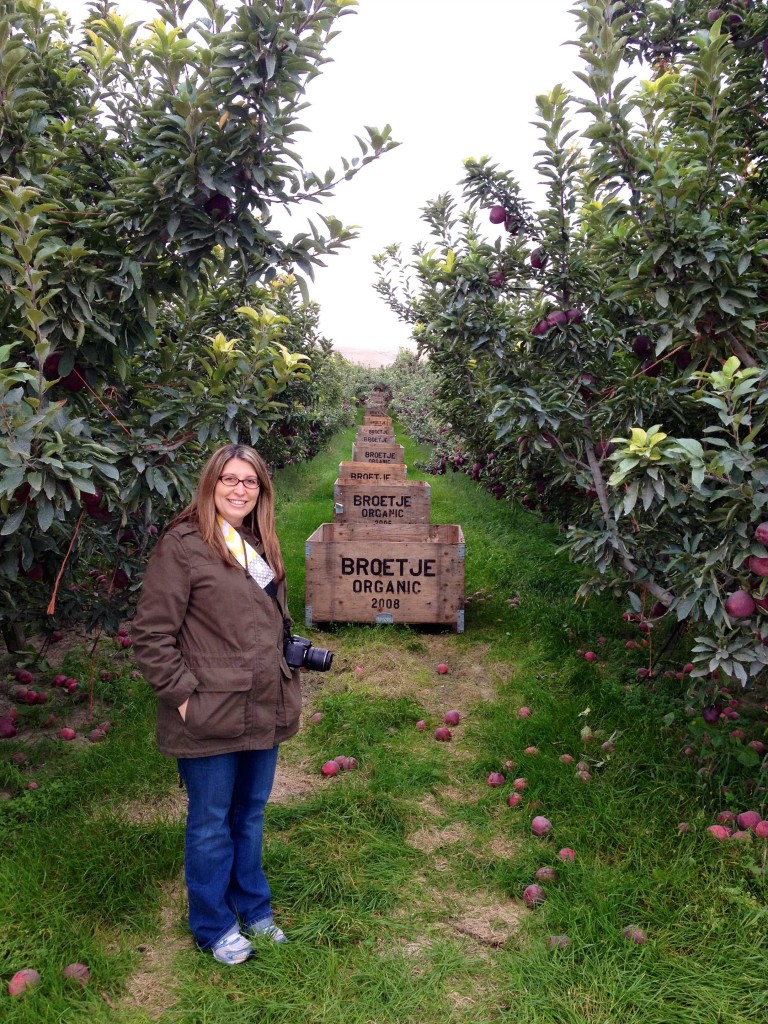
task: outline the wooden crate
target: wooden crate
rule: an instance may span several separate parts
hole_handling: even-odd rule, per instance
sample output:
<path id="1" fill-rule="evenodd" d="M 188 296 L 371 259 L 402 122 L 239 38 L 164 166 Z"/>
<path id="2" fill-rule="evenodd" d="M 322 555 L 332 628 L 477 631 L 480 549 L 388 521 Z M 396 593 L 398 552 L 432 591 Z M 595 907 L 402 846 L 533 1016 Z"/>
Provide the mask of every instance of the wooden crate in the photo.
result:
<path id="1" fill-rule="evenodd" d="M 358 435 L 362 434 L 374 436 L 390 437 L 394 437 L 394 430 L 391 424 L 364 424 L 358 425 L 357 432 Z"/>
<path id="2" fill-rule="evenodd" d="M 407 477 L 407 466 L 403 463 L 394 463 L 388 464 L 345 461 L 339 464 L 339 482 L 352 481 L 363 483 L 372 483 L 385 484 L 395 482 L 404 482 Z"/>
<path id="3" fill-rule="evenodd" d="M 365 414 L 363 417 L 363 425 L 380 426 L 392 426 L 392 420 L 390 416 L 382 415 L 375 415 Z"/>
<path id="4" fill-rule="evenodd" d="M 392 463 L 404 463 L 404 446 L 396 444 L 380 444 L 352 442 L 352 461 L 357 462 Z"/>
<path id="5" fill-rule="evenodd" d="M 445 625 L 459 633 L 464 629 L 464 590 L 465 544 L 461 527 L 457 525 L 403 525 L 393 532 L 373 527 L 324 522 L 311 534 L 305 545 L 306 579 L 305 620 L 307 627 L 322 622 L 399 623 Z"/>
<path id="6" fill-rule="evenodd" d="M 399 526 L 406 524 L 428 524 L 430 520 L 430 502 L 431 486 L 423 481 L 383 483 L 377 482 L 367 483 L 337 480 L 334 486 L 334 522 L 384 527 Z"/>
<path id="7" fill-rule="evenodd" d="M 358 429 L 355 439 L 358 444 L 381 444 L 394 445 L 396 442 L 395 434 L 390 431 L 382 433 L 376 433 L 368 432 L 362 427 Z"/>

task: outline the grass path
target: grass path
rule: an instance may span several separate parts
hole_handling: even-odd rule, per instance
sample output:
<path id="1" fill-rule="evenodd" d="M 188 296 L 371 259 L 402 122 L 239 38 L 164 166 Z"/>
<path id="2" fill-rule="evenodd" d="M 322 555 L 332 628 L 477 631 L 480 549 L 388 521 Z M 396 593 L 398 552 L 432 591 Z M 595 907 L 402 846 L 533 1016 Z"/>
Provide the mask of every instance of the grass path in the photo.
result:
<path id="1" fill-rule="evenodd" d="M 185 929 L 181 860 L 183 801 L 175 787 L 174 766 L 154 751 L 151 696 L 124 671 L 110 694 L 121 714 L 106 743 L 62 752 L 53 744 L 17 773 L 23 776 L 45 759 L 57 766 L 44 787 L 5 802 L 0 856 L 0 949 L 7 949 L 3 976 L 33 965 L 44 976 L 40 991 L 18 1002 L 0 994 L 0 1018 L 8 1024 L 57 1021 L 129 1024 L 418 1024 L 764 1024 L 768 1018 L 765 881 L 760 873 L 762 846 L 716 844 L 707 834 L 696 777 L 674 738 L 662 728 L 658 699 L 634 683 L 638 654 L 625 652 L 625 626 L 611 601 L 594 601 L 583 611 L 571 602 L 579 574 L 556 550 L 555 531 L 483 493 L 464 476 L 432 477 L 432 522 L 462 523 L 467 542 L 467 594 L 479 594 L 467 609 L 465 634 L 400 627 L 341 626 L 311 633 L 315 643 L 337 652 L 332 673 L 305 675 L 307 705 L 303 730 L 282 752 L 275 802 L 268 809 L 265 858 L 278 920 L 292 938 L 286 947 L 260 946 L 253 962 L 229 970 L 193 950 Z M 291 608 L 302 623 L 303 542 L 319 523 L 331 519 L 337 464 L 351 450 L 352 430 L 312 464 L 278 474 L 279 527 L 288 566 Z M 556 870 L 542 906 L 529 911 L 520 898 L 542 865 Z M 68 988 L 59 978 L 60 966 L 75 959 L 90 964 L 94 981 L 84 990 Z M 359 769 L 324 780 L 319 765 L 338 754 L 357 757 Z M 433 729 L 455 707 L 462 716 L 450 743 L 435 743 Z M 536 839 L 529 826 L 536 813 L 552 820 L 552 834 Z M 649 941 L 637 946 L 622 936 L 628 925 L 644 928 Z M 506 806 L 516 778 L 526 779 L 519 807 Z M 505 785 L 493 789 L 485 781 L 493 770 L 504 773 Z M 403 438 L 410 467 L 424 453 Z M 576 654 L 579 647 L 600 652 L 596 666 Z M 568 948 L 547 948 L 552 935 L 568 935 Z M 589 783 L 575 775 L 580 759 L 589 767 Z M 563 847 L 576 851 L 573 863 L 558 859 Z M 677 834 L 681 819 L 694 824 L 691 834 Z"/>

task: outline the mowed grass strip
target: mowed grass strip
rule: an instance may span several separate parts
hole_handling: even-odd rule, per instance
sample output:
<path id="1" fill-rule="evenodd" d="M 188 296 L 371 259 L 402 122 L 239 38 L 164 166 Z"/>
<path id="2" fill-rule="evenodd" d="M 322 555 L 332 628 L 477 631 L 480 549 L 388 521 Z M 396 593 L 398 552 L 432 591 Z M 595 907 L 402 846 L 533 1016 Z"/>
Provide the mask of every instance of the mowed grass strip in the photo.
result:
<path id="1" fill-rule="evenodd" d="M 45 787 L 5 802 L 0 861 L 5 979 L 21 967 L 36 967 L 44 977 L 40 990 L 22 1001 L 2 996 L 3 1021 L 280 1022 L 287 1024 L 436 1024 L 442 1022 L 541 1024 L 744 1024 L 768 1019 L 764 854 L 761 845 L 718 844 L 707 835 L 696 777 L 648 693 L 634 684 L 638 655 L 625 652 L 621 609 L 608 599 L 573 605 L 580 574 L 556 549 L 560 537 L 529 514 L 492 498 L 461 474 L 427 478 L 432 486 L 432 522 L 461 523 L 467 542 L 467 593 L 483 597 L 467 607 L 464 635 L 419 628 L 342 625 L 309 635 L 336 652 L 333 671 L 304 677 L 309 699 L 303 730 L 284 752 L 283 761 L 307 780 L 308 790 L 267 809 L 265 860 L 278 918 L 292 939 L 284 948 L 261 942 L 253 962 L 225 970 L 183 941 L 169 952 L 172 970 L 155 965 L 157 997 L 140 1003 L 125 996 L 126 986 L 146 962 L 142 949 L 159 941 L 168 884 L 179 885 L 183 826 L 174 808 L 174 766 L 154 751 L 152 697 L 139 683 L 103 745 L 39 752 L 52 765 Z M 291 609 L 301 632 L 304 542 L 320 523 L 331 521 L 337 462 L 350 457 L 353 429 L 311 464 L 277 473 L 279 528 L 289 572 Z M 538 910 L 526 910 L 521 895 L 544 864 L 558 872 Z M 90 963 L 94 981 L 83 991 L 63 984 L 59 970 L 72 959 Z M 322 762 L 339 754 L 356 757 L 358 768 L 328 780 L 319 775 Z M 462 714 L 451 743 L 436 743 L 432 731 L 451 707 Z M 533 815 L 544 814 L 554 825 L 550 835 L 536 839 L 529 828 Z M 184 937 L 183 906 L 172 905 L 171 935 Z M 519 807 L 506 806 L 516 777 L 527 780 Z M 641 927 L 649 940 L 637 946 L 622 936 L 628 926 Z M 599 662 L 590 666 L 575 651 L 599 647 Z M 565 933 L 569 947 L 549 950 L 547 938 Z M 403 438 L 410 466 L 424 452 Z M 488 787 L 491 770 L 505 774 L 504 786 Z M 579 760 L 589 767 L 589 783 L 575 775 Z M 563 846 L 575 849 L 573 863 L 557 857 Z M 678 835 L 679 820 L 693 822 L 693 833 Z M 438 660 L 449 665 L 447 676 L 436 675 Z"/>

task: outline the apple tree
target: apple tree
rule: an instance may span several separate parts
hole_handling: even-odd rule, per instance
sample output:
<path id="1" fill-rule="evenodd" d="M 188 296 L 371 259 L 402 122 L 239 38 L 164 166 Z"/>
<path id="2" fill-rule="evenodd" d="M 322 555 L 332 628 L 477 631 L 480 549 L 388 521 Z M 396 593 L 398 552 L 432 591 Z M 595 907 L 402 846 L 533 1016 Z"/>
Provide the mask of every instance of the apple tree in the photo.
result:
<path id="1" fill-rule="evenodd" d="M 84 615 L 87 624 L 113 626 L 124 607 L 115 595 L 133 587 L 155 525 L 188 500 L 197 465 L 211 448 L 230 438 L 257 443 L 285 413 L 284 392 L 309 385 L 312 363 L 322 363 L 311 337 L 296 345 L 303 315 L 296 301 L 290 316 L 271 307 L 269 285 L 290 270 L 304 298 L 314 268 L 354 236 L 332 216 L 318 215 L 291 238 L 277 226 L 277 211 L 308 206 L 330 197 L 337 185 L 393 146 L 388 130 L 369 129 L 356 158 L 342 158 L 340 172 L 306 171 L 295 147 L 308 86 L 324 65 L 326 45 L 352 0 L 222 5 L 215 0 L 156 0 L 157 18 L 148 26 L 124 18 L 110 0 L 93 0 L 85 23 L 77 29 L 42 0 L 10 0 L 0 11 L 0 391 L 4 440 L 0 453 L 0 567 L 3 631 L 11 644 L 19 623 L 54 626 L 58 617 Z M 94 595 L 89 580 L 104 576 L 103 593 Z"/>
<path id="2" fill-rule="evenodd" d="M 714 10 L 695 0 L 646 4 L 582 0 L 576 5 L 581 93 L 575 97 L 559 86 L 536 100 L 541 140 L 536 167 L 547 189 L 545 206 L 534 211 L 512 176 L 485 160 L 467 162 L 463 186 L 464 210 L 457 212 L 450 197 L 441 197 L 424 210 L 433 237 L 406 264 L 396 246 L 379 257 L 379 292 L 406 320 L 440 378 L 436 398 L 452 439 L 479 477 L 560 523 L 571 555 L 593 571 L 580 596 L 609 588 L 626 597 L 650 630 L 660 618 L 691 631 L 699 678 L 754 682 L 767 664 L 766 533 L 756 529 L 767 518 L 765 408 L 768 227 L 768 122 L 763 111 L 768 73 L 768 12 L 754 4 L 730 3 Z"/>

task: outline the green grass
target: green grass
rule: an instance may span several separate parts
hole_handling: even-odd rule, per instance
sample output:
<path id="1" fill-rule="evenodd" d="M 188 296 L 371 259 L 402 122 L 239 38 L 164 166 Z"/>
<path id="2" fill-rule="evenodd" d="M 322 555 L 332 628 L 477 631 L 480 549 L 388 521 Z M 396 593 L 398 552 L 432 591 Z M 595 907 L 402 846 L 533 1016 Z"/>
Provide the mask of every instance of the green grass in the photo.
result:
<path id="1" fill-rule="evenodd" d="M 39 991 L 19 1001 L 0 993 L 0 1019 L 9 1024 L 77 1023 L 160 1024 L 445 1024 L 764 1024 L 768 1016 L 765 846 L 715 843 L 703 829 L 713 818 L 697 775 L 661 717 L 673 703 L 673 685 L 654 693 L 634 682 L 643 653 L 625 651 L 627 627 L 610 599 L 592 600 L 585 610 L 572 602 L 581 573 L 556 551 L 560 537 L 529 514 L 494 500 L 461 474 L 432 477 L 432 522 L 462 523 L 467 545 L 467 591 L 493 596 L 468 606 L 464 634 L 409 627 L 339 625 L 312 637 L 336 652 L 333 671 L 312 677 L 311 711 L 324 714 L 286 746 L 282 760 L 314 784 L 304 795 L 268 808 L 264 857 L 278 919 L 292 937 L 285 948 L 260 943 L 254 962 L 229 970 L 191 948 L 179 901 L 183 832 L 179 818 L 152 812 L 175 794 L 175 766 L 154 749 L 153 698 L 125 661 L 116 679 L 99 689 L 114 725 L 105 744 L 78 746 L 47 741 L 29 750 L 25 766 L 0 761 L 0 780 L 11 797 L 0 804 L 0 960 L 4 984 L 20 967 L 37 967 L 43 980 Z M 313 463 L 277 473 L 278 519 L 297 628 L 303 621 L 304 542 L 321 522 L 332 520 L 333 482 L 355 434 L 350 429 Z M 170 950 L 149 972 L 147 1005 L 123 997 L 148 945 Z M 539 910 L 523 913 L 520 894 L 542 864 L 559 872 Z M 450 745 L 433 742 L 432 729 L 448 706 L 461 707 L 462 720 Z M 83 991 L 64 984 L 60 969 L 76 959 L 90 965 L 93 981 Z M 358 758 L 359 768 L 331 780 L 320 778 L 321 763 L 339 753 Z M 589 762 L 593 778 L 585 785 L 558 757 L 565 752 Z M 505 800 L 516 776 L 527 778 L 523 804 L 511 810 Z M 533 813 L 546 813 L 555 828 L 539 840 L 529 832 Z M 646 945 L 629 944 L 621 933 L 630 924 L 647 930 Z M 511 911 L 520 927 L 506 931 L 493 916 Z M 570 947 L 549 951 L 546 938 L 567 933 Z M 403 437 L 409 466 L 426 454 Z M 564 845 L 576 849 L 575 863 L 561 863 L 556 853 Z M 575 652 L 599 648 L 600 662 L 590 666 Z M 492 790 L 484 779 L 501 768 L 506 785 Z M 452 668 L 445 678 L 434 673 L 437 652 Z M 581 741 L 584 725 L 601 734 L 595 742 Z M 601 752 L 600 741 L 615 735 L 615 752 Z M 678 835 L 680 820 L 694 823 L 693 833 Z M 529 720 L 516 717 L 522 703 L 534 711 Z M 32 776 L 41 782 L 35 792 L 23 788 Z M 430 722 L 425 733 L 414 729 L 419 717 Z M 71 672 L 85 671 L 75 652 Z M 3 740 L 6 755 L 22 746 Z"/>

